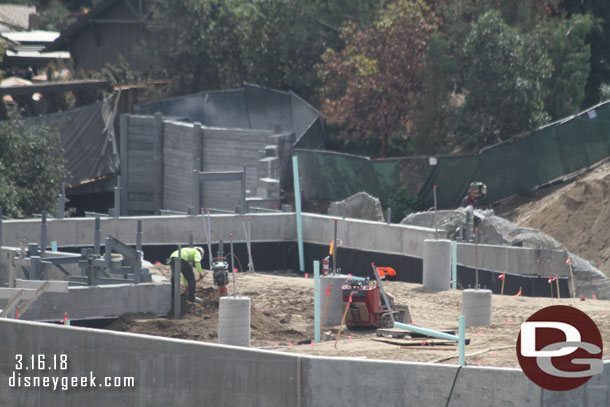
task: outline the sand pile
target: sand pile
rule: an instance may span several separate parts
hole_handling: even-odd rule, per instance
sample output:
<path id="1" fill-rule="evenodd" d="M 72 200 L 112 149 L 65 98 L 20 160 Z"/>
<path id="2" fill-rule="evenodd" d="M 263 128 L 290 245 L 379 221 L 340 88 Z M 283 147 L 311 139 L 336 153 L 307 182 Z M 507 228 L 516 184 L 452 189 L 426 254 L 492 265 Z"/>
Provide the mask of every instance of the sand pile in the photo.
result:
<path id="1" fill-rule="evenodd" d="M 516 209 L 512 220 L 520 226 L 530 227 L 539 229 L 556 239 L 568 250 L 588 260 L 608 276 L 610 275 L 610 164 L 606 163 L 592 172 L 561 188 L 549 195 L 535 202 L 525 204 Z"/>

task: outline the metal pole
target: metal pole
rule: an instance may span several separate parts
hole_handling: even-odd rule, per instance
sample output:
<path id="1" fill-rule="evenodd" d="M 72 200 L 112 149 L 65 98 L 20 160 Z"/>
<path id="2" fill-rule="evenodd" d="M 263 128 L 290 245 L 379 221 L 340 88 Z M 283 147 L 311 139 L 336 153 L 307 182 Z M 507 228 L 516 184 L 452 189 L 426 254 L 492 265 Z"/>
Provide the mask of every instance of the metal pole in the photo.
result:
<path id="1" fill-rule="evenodd" d="M 246 165 L 245 167 L 244 165 L 243 170 L 241 177 L 241 214 L 244 214 L 248 212 L 246 197 Z"/>
<path id="2" fill-rule="evenodd" d="M 181 307 L 180 294 L 181 272 L 181 261 L 182 259 L 181 254 L 181 250 L 182 248 L 180 244 L 178 247 L 178 257 L 175 261 L 174 272 L 172 276 L 173 282 L 173 315 L 175 319 L 180 318 L 181 314 L 180 305 Z"/>
<path id="3" fill-rule="evenodd" d="M 434 215 L 433 222 L 435 230 L 435 237 L 436 239 L 437 229 L 437 221 L 436 223 L 437 217 L 437 195 L 436 191 L 437 187 L 436 185 L 433 185 L 433 189 L 434 207 Z"/>
<path id="4" fill-rule="evenodd" d="M 333 248 L 333 252 L 332 256 L 333 260 L 333 267 L 332 274 L 336 276 L 336 262 L 337 242 L 337 219 L 334 219 L 334 229 Z"/>
<path id="5" fill-rule="evenodd" d="M 320 289 L 319 291 L 320 283 L 320 272 L 319 261 L 315 260 L 313 263 L 314 271 L 314 343 L 320 343 Z"/>
<path id="6" fill-rule="evenodd" d="M 46 249 L 47 241 L 47 215 L 46 211 L 42 211 L 41 228 L 41 235 L 40 248 L 41 254 L 45 253 Z"/>
<path id="7" fill-rule="evenodd" d="M 95 219 L 94 240 L 94 254 L 96 255 L 100 255 L 101 251 L 100 252 L 101 234 L 100 218 L 98 215 Z"/>
<path id="8" fill-rule="evenodd" d="M 391 209 L 389 206 L 387 209 L 387 223 L 388 225 L 391 224 Z"/>
<path id="9" fill-rule="evenodd" d="M 121 175 L 117 176 L 117 186 L 114 187 L 114 214 L 113 214 L 115 218 L 119 218 L 121 210 L 120 205 L 120 196 L 121 192 L 120 189 L 120 185 L 121 179 L 120 181 L 120 176 Z"/>
<path id="10" fill-rule="evenodd" d="M 194 240 L 192 232 L 189 235 L 189 245 L 190 247 L 194 247 Z"/>
<path id="11" fill-rule="evenodd" d="M 459 336 L 458 345 L 458 361 L 459 365 L 465 365 L 465 316 L 461 314 L 458 318 L 458 338 Z"/>
<path id="12" fill-rule="evenodd" d="M 457 242 L 453 241 L 451 243 L 451 287 L 453 290 L 457 289 Z"/>
<path id="13" fill-rule="evenodd" d="M 41 262 L 41 257 L 39 256 L 31 256 L 30 259 L 30 268 L 29 279 L 32 280 L 39 280 L 41 279 L 39 271 L 41 265 L 40 260 Z"/>
<path id="14" fill-rule="evenodd" d="M 0 206 L 0 246 L 1 248 L 3 244 L 2 235 L 3 219 L 3 215 L 2 206 Z"/>
<path id="15" fill-rule="evenodd" d="M 64 219 L 65 215 L 65 183 L 61 183 L 61 192 L 59 196 L 58 203 L 57 219 Z"/>
<path id="16" fill-rule="evenodd" d="M 137 224 L 136 243 L 136 249 L 137 251 L 141 251 L 142 249 L 142 220 L 137 220 Z"/>
<path id="17" fill-rule="evenodd" d="M 299 270 L 303 273 L 305 270 L 304 256 L 303 233 L 302 215 L 301 208 L 301 198 L 300 183 L 298 165 L 298 159 L 297 155 L 292 157 L 293 174 L 294 192 L 296 212 L 297 228 L 298 247 L 299 255 Z"/>
<path id="18" fill-rule="evenodd" d="M 235 278 L 236 278 L 235 274 L 234 261 L 234 256 L 233 245 L 232 234 L 229 234 L 230 240 L 230 245 L 231 265 L 231 270 L 233 277 L 233 279 L 234 297 L 236 297 L 236 283 Z"/>
<path id="19" fill-rule="evenodd" d="M 199 201 L 199 194 L 200 196 L 199 189 L 200 178 L 199 171 L 195 168 L 192 172 L 192 201 L 191 206 L 188 211 L 189 215 L 195 215 L 199 206 L 200 208 Z"/>
<path id="20" fill-rule="evenodd" d="M 475 289 L 479 289 L 479 282 L 478 263 L 478 242 L 479 238 L 478 233 L 478 228 L 476 228 L 475 231 Z"/>

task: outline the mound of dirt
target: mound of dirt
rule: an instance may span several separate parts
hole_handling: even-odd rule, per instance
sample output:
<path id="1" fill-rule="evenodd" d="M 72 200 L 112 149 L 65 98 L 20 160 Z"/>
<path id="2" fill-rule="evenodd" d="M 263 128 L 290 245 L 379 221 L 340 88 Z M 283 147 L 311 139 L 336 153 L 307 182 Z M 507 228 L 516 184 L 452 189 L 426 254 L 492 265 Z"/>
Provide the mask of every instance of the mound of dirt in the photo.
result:
<path id="1" fill-rule="evenodd" d="M 526 203 L 515 210 L 512 219 L 517 225 L 539 229 L 556 239 L 568 250 L 588 260 L 605 274 L 610 277 L 610 206 L 608 202 L 610 195 L 610 164 L 606 163 L 590 173 L 561 188 L 549 195 L 535 202 Z"/>

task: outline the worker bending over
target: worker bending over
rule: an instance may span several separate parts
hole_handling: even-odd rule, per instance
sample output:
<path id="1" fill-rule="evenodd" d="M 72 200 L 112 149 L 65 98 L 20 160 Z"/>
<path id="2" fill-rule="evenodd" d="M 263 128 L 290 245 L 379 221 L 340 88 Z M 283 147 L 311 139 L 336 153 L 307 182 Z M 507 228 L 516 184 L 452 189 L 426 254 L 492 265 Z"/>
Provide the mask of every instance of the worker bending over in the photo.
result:
<path id="1" fill-rule="evenodd" d="M 187 297 L 188 301 L 192 302 L 201 303 L 201 299 L 195 296 L 196 283 L 193 269 L 193 265 L 196 266 L 198 273 L 202 275 L 201 261 L 204 254 L 203 248 L 199 247 L 188 247 L 181 249 L 181 272 L 188 284 Z M 178 249 L 170 255 L 170 261 L 172 273 L 174 273 L 176 265 L 178 261 Z"/>

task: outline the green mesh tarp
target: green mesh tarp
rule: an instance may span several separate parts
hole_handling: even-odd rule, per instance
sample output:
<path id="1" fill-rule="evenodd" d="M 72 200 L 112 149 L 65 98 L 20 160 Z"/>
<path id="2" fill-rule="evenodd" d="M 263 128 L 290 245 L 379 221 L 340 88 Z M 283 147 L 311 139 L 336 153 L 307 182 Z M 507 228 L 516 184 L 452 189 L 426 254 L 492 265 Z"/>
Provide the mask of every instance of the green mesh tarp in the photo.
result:
<path id="1" fill-rule="evenodd" d="M 426 206 L 430 207 L 434 205 L 433 192 L 433 188 L 436 184 L 437 194 L 437 203 L 439 207 L 459 206 L 469 184 L 473 179 L 477 179 L 479 175 L 479 163 L 478 156 L 472 156 L 450 157 L 438 157 L 436 165 L 431 166 L 432 172 L 423 187 L 420 193 L 420 197 Z"/>
<path id="2" fill-rule="evenodd" d="M 373 161 L 372 163 L 374 171 L 376 176 L 379 181 L 379 185 L 381 189 L 383 195 L 388 195 L 391 191 L 402 187 L 400 182 L 399 167 L 399 161 L 379 161 L 377 162 Z"/>
<path id="3" fill-rule="evenodd" d="M 326 151 L 297 149 L 294 154 L 298 157 L 299 173 L 301 180 L 302 196 L 305 201 L 339 201 L 362 191 L 366 192 L 375 197 L 381 197 L 381 189 L 375 171 L 369 158 Z"/>

